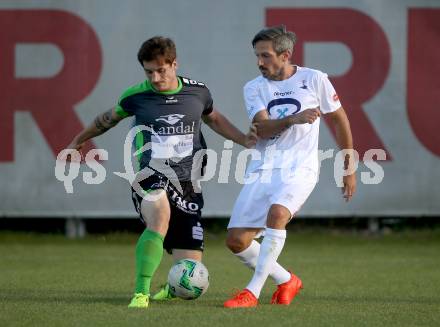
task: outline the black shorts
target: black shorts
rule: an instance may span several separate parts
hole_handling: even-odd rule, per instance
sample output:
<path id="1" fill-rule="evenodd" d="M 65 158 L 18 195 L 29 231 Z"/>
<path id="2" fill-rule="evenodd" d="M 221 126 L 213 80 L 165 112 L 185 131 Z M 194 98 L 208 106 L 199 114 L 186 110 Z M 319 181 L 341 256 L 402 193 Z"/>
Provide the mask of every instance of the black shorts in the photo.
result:
<path id="1" fill-rule="evenodd" d="M 147 192 L 153 190 L 162 189 L 166 190 L 171 210 L 171 215 L 168 230 L 164 240 L 164 247 L 168 253 L 172 254 L 172 249 L 177 249 L 198 250 L 203 251 L 204 245 L 204 233 L 201 218 L 201 213 L 204 203 L 202 193 L 195 193 L 191 181 L 184 182 L 180 182 L 183 193 L 182 195 L 173 184 L 165 177 L 159 174 L 155 174 L 140 182 L 142 189 Z M 146 221 L 142 215 L 140 208 L 141 203 L 143 198 L 132 188 L 132 199 L 135 207 L 143 223 L 146 224 Z"/>

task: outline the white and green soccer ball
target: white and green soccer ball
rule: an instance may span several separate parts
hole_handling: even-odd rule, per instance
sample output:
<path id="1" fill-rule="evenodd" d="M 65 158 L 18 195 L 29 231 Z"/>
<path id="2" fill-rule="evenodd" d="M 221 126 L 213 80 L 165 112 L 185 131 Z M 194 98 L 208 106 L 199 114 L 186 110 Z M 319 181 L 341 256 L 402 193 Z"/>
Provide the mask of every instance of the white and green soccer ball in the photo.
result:
<path id="1" fill-rule="evenodd" d="M 195 299 L 199 297 L 207 291 L 209 284 L 209 274 L 207 269 L 201 262 L 191 259 L 182 259 L 173 265 L 168 276 L 168 283 L 170 287 L 170 292 L 177 297 L 188 300 Z"/>

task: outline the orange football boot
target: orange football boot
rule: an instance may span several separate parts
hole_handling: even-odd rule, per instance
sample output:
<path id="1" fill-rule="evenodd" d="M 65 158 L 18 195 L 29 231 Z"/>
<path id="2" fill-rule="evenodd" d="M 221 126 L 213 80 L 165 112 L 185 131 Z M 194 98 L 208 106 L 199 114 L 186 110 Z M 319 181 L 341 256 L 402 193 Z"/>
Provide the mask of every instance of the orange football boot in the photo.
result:
<path id="1" fill-rule="evenodd" d="M 249 290 L 245 289 L 244 290 L 239 292 L 233 297 L 225 302 L 224 303 L 224 307 L 227 308 L 242 308 L 253 307 L 257 306 L 258 302 L 258 300 Z"/>
<path id="2" fill-rule="evenodd" d="M 277 286 L 277 290 L 274 293 L 272 297 L 271 304 L 289 305 L 293 299 L 299 292 L 303 288 L 302 281 L 295 275 L 292 272 L 290 280 L 284 283 Z"/>

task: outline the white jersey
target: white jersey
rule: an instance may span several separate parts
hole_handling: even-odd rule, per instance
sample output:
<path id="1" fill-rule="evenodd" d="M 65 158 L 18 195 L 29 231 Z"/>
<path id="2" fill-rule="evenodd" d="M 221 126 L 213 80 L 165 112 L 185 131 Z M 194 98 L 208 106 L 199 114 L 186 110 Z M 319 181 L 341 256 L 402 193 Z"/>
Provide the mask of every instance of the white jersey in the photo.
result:
<path id="1" fill-rule="evenodd" d="M 244 86 L 244 97 L 248 115 L 251 121 L 259 111 L 267 109 L 270 119 L 281 119 L 290 115 L 296 114 L 307 109 L 320 107 L 320 111 L 324 114 L 333 112 L 340 108 L 341 104 L 335 91 L 326 74 L 317 70 L 296 66 L 296 73 L 286 80 L 280 81 L 269 80 L 260 76 L 249 82 Z M 270 139 L 261 139 L 257 142 L 256 150 L 261 154 L 261 158 L 253 158 L 247 169 L 248 173 L 260 169 L 287 168 L 308 168 L 318 173 L 318 150 L 319 128 L 320 119 L 319 118 L 312 124 L 295 124 L 280 134 Z"/>

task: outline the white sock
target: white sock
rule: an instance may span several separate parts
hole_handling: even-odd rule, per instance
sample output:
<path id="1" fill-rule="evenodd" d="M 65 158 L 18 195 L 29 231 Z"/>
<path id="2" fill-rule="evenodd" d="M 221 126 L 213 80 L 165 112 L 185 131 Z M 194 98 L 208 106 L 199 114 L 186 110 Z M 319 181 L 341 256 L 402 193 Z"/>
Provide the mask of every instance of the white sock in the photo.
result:
<path id="1" fill-rule="evenodd" d="M 277 260 L 283 248 L 286 237 L 286 230 L 282 230 L 266 228 L 265 235 L 261 244 L 257 262 L 254 274 L 250 282 L 246 288 L 254 294 L 258 299 L 262 288 L 265 282 Z"/>
<path id="2" fill-rule="evenodd" d="M 260 250 L 260 245 L 257 241 L 253 240 L 248 248 L 241 252 L 235 254 L 239 259 L 243 263 L 248 267 L 253 270 L 255 270 Z M 290 280 L 291 277 L 290 273 L 277 262 L 276 261 L 268 275 L 274 280 L 277 285 L 284 283 Z"/>

